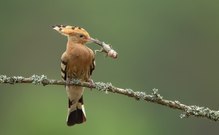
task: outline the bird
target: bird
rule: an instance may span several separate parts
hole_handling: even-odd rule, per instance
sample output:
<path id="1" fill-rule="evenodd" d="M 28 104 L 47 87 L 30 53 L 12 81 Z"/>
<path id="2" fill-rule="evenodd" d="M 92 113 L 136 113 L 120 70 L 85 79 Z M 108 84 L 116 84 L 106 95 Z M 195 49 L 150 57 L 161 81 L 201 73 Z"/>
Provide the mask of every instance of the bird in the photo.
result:
<path id="1" fill-rule="evenodd" d="M 64 81 L 69 82 L 75 79 L 79 80 L 82 82 L 88 82 L 92 85 L 93 84 L 93 80 L 91 78 L 92 73 L 95 68 L 95 57 L 94 53 L 90 48 L 86 46 L 86 44 L 93 41 L 88 32 L 83 28 L 77 26 L 63 25 L 54 25 L 53 28 L 55 30 L 61 34 L 65 36 L 67 36 L 67 43 L 65 52 L 62 54 L 61 59 L 61 76 Z M 67 85 L 65 86 L 66 90 L 68 99 L 68 110 L 67 117 L 66 121 L 68 126 L 72 126 L 76 124 L 80 124 L 85 122 L 86 120 L 86 113 L 85 113 L 83 97 L 84 88 L 80 86 Z"/>

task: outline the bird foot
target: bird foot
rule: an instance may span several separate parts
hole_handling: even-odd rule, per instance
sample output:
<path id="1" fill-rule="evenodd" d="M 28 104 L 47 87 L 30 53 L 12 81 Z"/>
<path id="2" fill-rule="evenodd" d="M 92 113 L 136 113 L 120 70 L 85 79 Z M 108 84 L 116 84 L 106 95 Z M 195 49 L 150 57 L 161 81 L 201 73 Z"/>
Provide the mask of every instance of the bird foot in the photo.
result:
<path id="1" fill-rule="evenodd" d="M 93 90 L 91 89 L 95 87 L 95 85 L 94 81 L 90 78 L 90 80 L 89 78 L 87 82 L 89 83 L 90 90 Z"/>
<path id="2" fill-rule="evenodd" d="M 67 79 L 66 82 L 67 87 L 71 82 L 71 80 Z"/>

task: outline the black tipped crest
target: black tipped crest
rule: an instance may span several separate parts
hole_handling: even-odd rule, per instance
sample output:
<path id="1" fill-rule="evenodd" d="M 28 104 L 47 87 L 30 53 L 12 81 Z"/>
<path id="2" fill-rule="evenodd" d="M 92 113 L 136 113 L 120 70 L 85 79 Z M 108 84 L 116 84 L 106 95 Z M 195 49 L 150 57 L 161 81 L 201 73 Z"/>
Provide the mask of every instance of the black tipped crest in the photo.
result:
<path id="1" fill-rule="evenodd" d="M 90 38 L 88 37 L 90 37 L 88 32 L 84 29 L 82 27 L 67 25 L 56 25 L 52 26 L 52 28 L 60 33 L 65 36 L 76 36 L 80 34 L 82 34 L 86 36 L 86 37 L 87 38 L 85 39 L 84 37 L 82 41 L 82 37 L 79 41 L 78 39 L 77 42 L 80 41 L 82 43 L 86 43 L 87 41 L 88 40 L 85 40 Z"/>

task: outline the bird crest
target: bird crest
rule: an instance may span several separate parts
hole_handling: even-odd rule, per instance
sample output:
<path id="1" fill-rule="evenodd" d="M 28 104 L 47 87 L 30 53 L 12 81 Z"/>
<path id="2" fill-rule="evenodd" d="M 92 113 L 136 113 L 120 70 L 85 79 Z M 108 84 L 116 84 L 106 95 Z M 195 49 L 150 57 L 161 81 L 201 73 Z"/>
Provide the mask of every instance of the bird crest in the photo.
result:
<path id="1" fill-rule="evenodd" d="M 80 36 L 83 36 L 90 37 L 88 32 L 83 28 L 77 26 L 63 25 L 56 25 L 52 27 L 54 28 L 53 29 L 57 31 L 63 35 L 68 36 L 72 36 L 80 34 Z"/>
<path id="2" fill-rule="evenodd" d="M 69 40 L 73 43 L 77 43 L 84 44 L 91 41 L 90 35 L 89 34 L 86 30 L 82 28 L 77 26 L 63 25 L 56 25 L 52 27 L 54 28 L 53 29 L 57 31 L 63 35 L 68 37 Z"/>

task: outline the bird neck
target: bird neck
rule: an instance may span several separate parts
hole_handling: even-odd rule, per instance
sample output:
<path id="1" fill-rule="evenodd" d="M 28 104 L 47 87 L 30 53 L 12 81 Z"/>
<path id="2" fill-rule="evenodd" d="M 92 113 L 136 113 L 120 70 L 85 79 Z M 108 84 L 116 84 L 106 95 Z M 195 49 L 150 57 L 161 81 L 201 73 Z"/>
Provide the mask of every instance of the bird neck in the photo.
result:
<path id="1" fill-rule="evenodd" d="M 83 46 L 84 44 L 79 43 L 75 41 L 70 38 L 68 38 L 66 49 L 67 52 L 71 52 L 73 48 L 80 46 Z"/>

